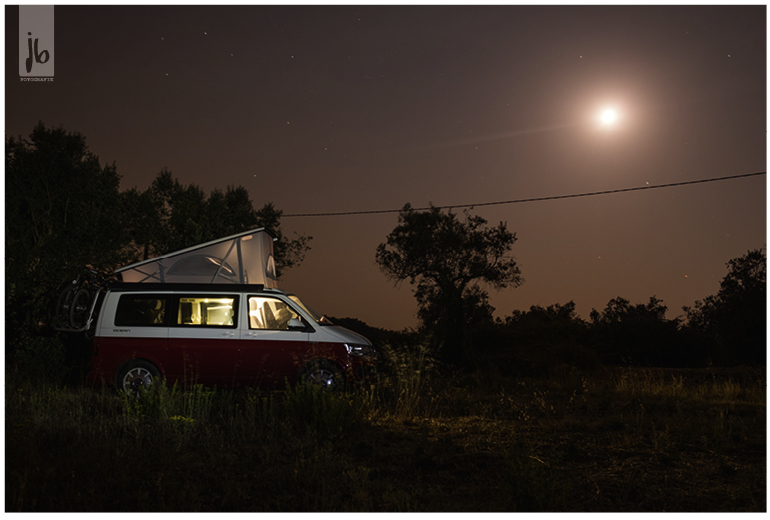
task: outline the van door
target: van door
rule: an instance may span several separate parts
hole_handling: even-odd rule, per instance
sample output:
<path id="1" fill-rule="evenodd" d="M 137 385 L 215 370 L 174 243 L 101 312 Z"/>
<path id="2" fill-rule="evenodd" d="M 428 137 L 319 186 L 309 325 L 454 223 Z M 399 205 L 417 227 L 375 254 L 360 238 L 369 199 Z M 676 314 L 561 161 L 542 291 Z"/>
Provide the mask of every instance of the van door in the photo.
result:
<path id="1" fill-rule="evenodd" d="M 169 328 L 167 364 L 167 376 L 169 381 L 187 385 L 195 384 L 229 386 L 236 384 L 236 370 L 240 333 L 238 325 L 238 314 L 239 295 L 225 294 L 186 293 L 175 295 L 174 315 Z"/>
<path id="2" fill-rule="evenodd" d="M 168 310 L 171 305 L 172 296 L 168 294 L 124 292 L 111 292 L 105 299 L 104 305 L 95 340 L 98 347 L 98 354 L 92 359 L 92 368 L 95 378 L 111 383 L 120 367 L 126 362 L 133 359 L 146 359 L 163 371 L 166 360 L 169 316 Z"/>
<path id="3" fill-rule="evenodd" d="M 304 330 L 289 330 L 289 319 L 301 320 L 302 318 L 292 306 L 277 297 L 262 295 L 250 295 L 245 306 L 248 310 L 244 325 L 241 332 L 239 370 L 241 383 L 248 386 L 273 387 L 281 388 L 286 384 L 294 384 L 299 370 L 306 360 L 309 343 L 309 326 Z"/>

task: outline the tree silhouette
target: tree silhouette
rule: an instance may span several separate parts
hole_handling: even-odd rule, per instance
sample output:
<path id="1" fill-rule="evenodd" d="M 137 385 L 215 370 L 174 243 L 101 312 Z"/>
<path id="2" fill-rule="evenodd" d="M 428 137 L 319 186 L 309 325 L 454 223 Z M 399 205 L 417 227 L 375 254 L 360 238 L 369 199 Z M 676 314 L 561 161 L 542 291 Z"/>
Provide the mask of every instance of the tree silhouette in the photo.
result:
<path id="1" fill-rule="evenodd" d="M 628 300 L 619 297 L 612 299 L 601 313 L 594 309 L 590 313 L 591 324 L 590 329 L 598 352 L 603 362 L 613 365 L 658 366 L 675 366 L 682 363 L 678 336 L 679 318 L 671 320 L 666 318 L 667 307 L 661 300 L 652 295 L 647 304 L 631 304 Z"/>
<path id="2" fill-rule="evenodd" d="M 587 343 L 587 324 L 577 314 L 575 301 L 570 301 L 565 304 L 555 304 L 545 307 L 534 305 L 527 311 L 515 310 L 503 320 L 498 320 L 499 338 L 496 342 L 497 355 L 493 360 L 495 368 L 505 374 L 534 375 L 542 374 L 559 365 L 567 365 L 588 368 L 598 364 L 598 358 Z"/>
<path id="3" fill-rule="evenodd" d="M 114 164 L 101 166 L 98 157 L 89 150 L 82 135 L 60 129 L 47 129 L 41 121 L 34 129 L 28 139 L 10 137 L 6 143 L 6 268 L 15 273 L 49 266 L 47 262 L 85 264 L 98 260 L 102 267 L 123 259 L 120 255 L 121 233 L 119 206 L 119 177 Z"/>
<path id="4" fill-rule="evenodd" d="M 463 358 L 463 350 L 469 325 L 480 320 L 491 320 L 492 309 L 488 302 L 488 294 L 481 284 L 497 289 L 520 285 L 522 281 L 519 266 L 509 254 L 517 236 L 508 231 L 505 222 L 489 229 L 484 218 L 466 213 L 462 221 L 452 211 L 445 213 L 434 207 L 426 211 L 415 211 L 407 203 L 399 214 L 399 224 L 377 248 L 376 261 L 383 272 L 397 284 L 407 279 L 415 287 L 414 292 L 419 307 L 418 316 L 426 329 L 433 333 L 437 343 L 442 346 L 444 360 L 459 364 Z"/>
<path id="5" fill-rule="evenodd" d="M 6 336 L 9 352 L 23 344 L 28 347 L 46 323 L 50 323 L 51 301 L 61 285 L 72 275 L 71 268 L 88 266 L 98 270 L 108 271 L 123 264 L 127 258 L 122 247 L 125 240 L 122 224 L 119 186 L 120 178 L 114 165 L 101 165 L 97 156 L 88 149 L 85 138 L 77 133 L 70 133 L 61 128 L 49 130 L 41 121 L 33 130 L 28 139 L 12 137 L 6 140 L 6 212 L 5 235 L 6 301 Z"/>
<path id="6" fill-rule="evenodd" d="M 694 307 L 684 307 L 688 328 L 701 332 L 714 341 L 712 362 L 723 365 L 748 364 L 764 365 L 766 361 L 766 257 L 764 249 L 749 251 L 741 257 L 730 260 L 727 264 L 728 273 L 721 282 L 718 293 L 696 302 Z"/>

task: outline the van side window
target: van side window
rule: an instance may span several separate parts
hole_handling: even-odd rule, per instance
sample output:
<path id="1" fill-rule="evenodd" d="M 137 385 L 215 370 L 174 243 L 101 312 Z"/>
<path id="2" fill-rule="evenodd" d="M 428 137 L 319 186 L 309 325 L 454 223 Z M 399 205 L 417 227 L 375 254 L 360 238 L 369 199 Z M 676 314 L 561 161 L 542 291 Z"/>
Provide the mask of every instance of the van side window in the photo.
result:
<path id="1" fill-rule="evenodd" d="M 225 297 L 208 297 L 184 296 L 179 299 L 177 318 L 176 324 L 183 326 L 204 326 L 235 327 L 237 324 L 236 320 L 237 298 L 233 296 Z"/>
<path id="2" fill-rule="evenodd" d="M 166 325 L 166 308 L 168 296 L 162 295 L 148 295 L 125 294 L 120 297 L 115 317 L 115 326 L 162 326 Z"/>
<path id="3" fill-rule="evenodd" d="M 250 329 L 283 330 L 288 330 L 288 324 L 290 319 L 299 319 L 300 317 L 291 307 L 284 302 L 275 298 L 253 296 L 249 298 L 249 311 Z"/>

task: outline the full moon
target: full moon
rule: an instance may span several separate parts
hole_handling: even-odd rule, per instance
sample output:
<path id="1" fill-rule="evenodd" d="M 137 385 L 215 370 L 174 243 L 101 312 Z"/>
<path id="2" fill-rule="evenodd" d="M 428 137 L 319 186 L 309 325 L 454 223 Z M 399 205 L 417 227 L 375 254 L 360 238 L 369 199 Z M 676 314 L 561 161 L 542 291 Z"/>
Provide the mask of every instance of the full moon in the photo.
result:
<path id="1" fill-rule="evenodd" d="M 611 125 L 616 121 L 617 117 L 617 113 L 612 109 L 607 109 L 602 112 L 600 117 L 601 121 L 604 125 Z"/>

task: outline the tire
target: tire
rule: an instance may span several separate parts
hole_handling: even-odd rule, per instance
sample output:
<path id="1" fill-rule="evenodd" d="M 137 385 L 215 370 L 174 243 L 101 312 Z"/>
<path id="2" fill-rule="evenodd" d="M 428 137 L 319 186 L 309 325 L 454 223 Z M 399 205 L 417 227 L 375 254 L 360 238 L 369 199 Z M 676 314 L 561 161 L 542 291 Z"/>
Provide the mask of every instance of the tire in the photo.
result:
<path id="1" fill-rule="evenodd" d="M 77 288 L 69 287 L 63 291 L 59 297 L 56 306 L 55 315 L 55 319 L 57 326 L 64 326 L 68 327 L 70 325 L 71 317 L 71 311 L 72 305 Z"/>
<path id="2" fill-rule="evenodd" d="M 90 292 L 86 289 L 79 289 L 72 300 L 69 319 L 71 326 L 75 329 L 80 329 L 85 327 L 89 315 L 92 299 Z"/>
<path id="3" fill-rule="evenodd" d="M 337 392 L 344 391 L 346 387 L 346 378 L 341 368 L 336 364 L 328 360 L 314 359 L 305 364 L 300 372 L 298 381 L 300 385 L 308 386 L 315 385 L 319 386 L 323 391 Z"/>
<path id="4" fill-rule="evenodd" d="M 118 374 L 116 384 L 118 391 L 122 391 L 134 398 L 141 398 L 144 393 L 148 391 L 159 378 L 160 374 L 157 368 L 152 363 L 142 360 L 133 360 L 124 364 Z"/>

